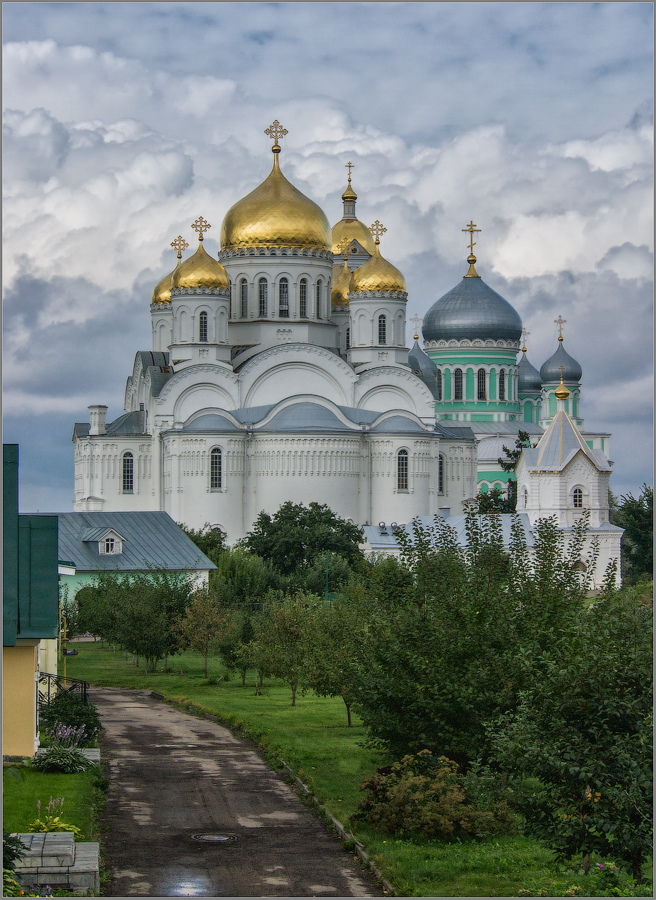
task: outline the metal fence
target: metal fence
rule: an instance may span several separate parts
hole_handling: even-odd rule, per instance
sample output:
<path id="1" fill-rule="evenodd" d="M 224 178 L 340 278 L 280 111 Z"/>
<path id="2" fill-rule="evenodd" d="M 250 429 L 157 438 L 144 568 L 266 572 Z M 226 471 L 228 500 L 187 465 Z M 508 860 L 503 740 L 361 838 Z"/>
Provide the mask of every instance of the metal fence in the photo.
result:
<path id="1" fill-rule="evenodd" d="M 81 680 L 66 678 L 62 676 L 44 672 L 40 672 L 39 677 L 39 708 L 49 705 L 55 698 L 58 694 L 65 693 L 76 695 L 85 703 L 87 702 L 87 694 L 89 687 L 89 683 Z"/>

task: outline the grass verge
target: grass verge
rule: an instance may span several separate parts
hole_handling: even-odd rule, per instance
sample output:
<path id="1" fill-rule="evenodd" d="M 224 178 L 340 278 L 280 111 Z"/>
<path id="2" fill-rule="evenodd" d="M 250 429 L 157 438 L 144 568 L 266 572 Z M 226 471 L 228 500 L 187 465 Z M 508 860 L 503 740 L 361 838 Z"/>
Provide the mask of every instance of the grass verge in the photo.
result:
<path id="1" fill-rule="evenodd" d="M 122 653 L 101 647 L 100 643 L 77 643 L 78 655 L 68 659 L 68 675 L 101 686 L 154 690 L 192 713 L 209 714 L 257 741 L 274 765 L 282 758 L 338 820 L 354 833 L 381 872 L 400 896 L 439 897 L 463 896 L 478 897 L 517 896 L 585 896 L 585 881 L 574 868 L 554 866 L 552 854 L 541 843 L 521 834 L 498 837 L 482 842 L 445 843 L 434 841 L 404 841 L 376 833 L 362 824 L 351 826 L 348 820 L 358 806 L 360 780 L 387 761 L 380 752 L 364 747 L 365 730 L 357 716 L 353 716 L 353 727 L 348 729 L 344 704 L 339 698 L 317 698 L 313 693 L 297 697 L 297 707 L 291 707 L 291 689 L 280 681 L 266 680 L 261 697 L 254 694 L 255 673 L 249 671 L 245 688 L 237 676 L 229 676 L 218 656 L 209 658 L 207 679 L 203 673 L 204 661 L 200 654 L 189 651 L 172 658 L 168 672 L 146 674 Z"/>
<path id="2" fill-rule="evenodd" d="M 30 824 L 38 818 L 37 801 L 41 801 L 41 813 L 43 817 L 50 798 L 65 798 L 61 817 L 64 822 L 74 825 L 80 829 L 86 841 L 94 840 L 95 815 L 99 800 L 97 784 L 100 772 L 95 769 L 85 773 L 75 774 L 47 774 L 34 771 L 27 767 L 15 768 L 21 775 L 20 781 L 12 776 L 5 765 L 3 773 L 3 806 L 4 828 L 11 832 L 27 832 Z"/>

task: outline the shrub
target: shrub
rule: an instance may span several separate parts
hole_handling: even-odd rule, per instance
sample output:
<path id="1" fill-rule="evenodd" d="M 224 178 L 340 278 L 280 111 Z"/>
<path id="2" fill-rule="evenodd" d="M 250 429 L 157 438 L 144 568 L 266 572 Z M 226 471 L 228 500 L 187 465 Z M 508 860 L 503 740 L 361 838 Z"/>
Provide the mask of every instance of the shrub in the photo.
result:
<path id="1" fill-rule="evenodd" d="M 3 831 L 3 870 L 8 870 L 13 871 L 15 867 L 15 863 L 25 852 L 25 847 L 17 837 L 13 836 L 8 831 Z"/>
<path id="2" fill-rule="evenodd" d="M 41 726 L 45 729 L 53 729 L 60 725 L 80 727 L 85 726 L 84 735 L 78 745 L 83 747 L 90 746 L 96 741 L 101 729 L 101 721 L 96 706 L 89 702 L 85 703 L 75 695 L 67 693 L 59 693 L 49 704 L 40 711 L 40 718 Z"/>
<path id="3" fill-rule="evenodd" d="M 72 832 L 76 840 L 83 838 L 83 834 L 77 826 L 61 821 L 61 815 L 63 808 L 64 798 L 57 798 L 55 799 L 51 796 L 48 804 L 45 810 L 43 818 L 41 818 L 41 803 L 39 799 L 37 802 L 37 811 L 38 815 L 37 819 L 28 826 L 28 831 L 32 833 L 57 832 Z"/>
<path id="4" fill-rule="evenodd" d="M 407 755 L 399 762 L 381 769 L 373 776 L 364 779 L 360 788 L 367 793 L 359 805 L 354 818 L 364 820 L 382 832 L 406 836 L 417 835 L 447 839 L 454 839 L 469 835 L 480 838 L 512 830 L 514 826 L 514 816 L 507 801 L 492 796 L 489 785 L 476 782 L 477 775 L 471 773 L 465 778 L 458 774 L 457 763 L 442 756 L 436 757 L 427 749 L 415 755 Z"/>
<path id="5" fill-rule="evenodd" d="M 36 756 L 32 762 L 32 769 L 44 773 L 51 773 L 72 774 L 81 773 L 93 768 L 94 764 L 76 748 L 52 745 Z"/>

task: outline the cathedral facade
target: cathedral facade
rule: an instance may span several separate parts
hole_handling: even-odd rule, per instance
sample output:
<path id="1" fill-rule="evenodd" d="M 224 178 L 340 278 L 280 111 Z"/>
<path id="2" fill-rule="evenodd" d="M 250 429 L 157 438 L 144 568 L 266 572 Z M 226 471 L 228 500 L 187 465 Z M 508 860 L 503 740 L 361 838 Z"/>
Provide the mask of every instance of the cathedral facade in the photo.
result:
<path id="1" fill-rule="evenodd" d="M 284 501 L 324 503 L 354 524 L 405 523 L 418 516 L 458 515 L 477 492 L 508 481 L 497 460 L 504 442 L 512 446 L 521 427 L 538 441 L 556 417 L 556 390 L 567 385 L 568 418 L 579 429 L 580 366 L 560 346 L 539 373 L 519 351 L 523 324 L 512 306 L 482 281 L 475 269 L 473 221 L 467 228 L 471 236 L 469 270 L 460 283 L 429 309 L 423 320 L 424 349 L 405 347 L 407 288 L 403 274 L 381 254 L 380 239 L 386 230 L 377 220 L 369 229 L 357 219 L 350 167 L 341 220 L 332 228 L 319 206 L 295 188 L 281 172 L 279 139 L 286 133 L 276 121 L 267 132 L 273 140 L 273 166 L 268 178 L 224 214 L 217 260 L 204 251 L 203 237 L 210 225 L 201 215 L 192 226 L 198 235 L 198 249 L 183 260 L 187 242 L 180 235 L 172 244 L 178 251 L 178 265 L 155 286 L 151 299 L 152 349 L 138 351 L 125 388 L 124 414 L 108 424 L 104 404 L 89 406 L 89 422 L 75 424 L 75 511 L 165 510 L 176 521 L 198 529 L 207 524 L 225 531 L 229 544 L 246 534 L 262 510 L 273 514 Z M 597 463 L 607 454 L 608 435 L 583 436 Z"/>

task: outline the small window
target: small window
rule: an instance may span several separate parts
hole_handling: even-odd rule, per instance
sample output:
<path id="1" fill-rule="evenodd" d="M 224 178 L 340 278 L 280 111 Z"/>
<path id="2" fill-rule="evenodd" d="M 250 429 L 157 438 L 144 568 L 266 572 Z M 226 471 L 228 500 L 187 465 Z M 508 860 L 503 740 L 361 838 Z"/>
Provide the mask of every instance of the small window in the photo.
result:
<path id="1" fill-rule="evenodd" d="M 122 493 L 133 493 L 134 483 L 134 462 L 132 453 L 128 452 L 124 454 L 122 464 Z"/>
<path id="2" fill-rule="evenodd" d="M 454 372 L 454 400 L 458 401 L 463 399 L 463 374 L 461 369 L 457 368 Z"/>
<path id="3" fill-rule="evenodd" d="M 573 505 L 575 509 L 583 509 L 583 491 L 579 486 L 573 490 Z"/>
<path id="4" fill-rule="evenodd" d="M 506 393 L 505 370 L 501 370 L 499 374 L 499 400 L 506 400 Z"/>
<path id="5" fill-rule="evenodd" d="M 439 369 L 436 374 L 437 392 L 437 400 L 440 401 L 442 400 L 442 373 Z"/>
<path id="6" fill-rule="evenodd" d="M 321 302 L 322 284 L 322 280 L 318 279 L 316 286 L 316 318 L 319 319 L 321 318 Z"/>
<path id="7" fill-rule="evenodd" d="M 279 286 L 279 318 L 289 318 L 289 284 L 287 278 L 284 277 L 280 279 Z"/>
<path id="8" fill-rule="evenodd" d="M 408 451 L 402 448 L 397 455 L 397 487 L 398 491 L 408 491 Z"/>
<path id="9" fill-rule="evenodd" d="M 380 315 L 378 319 L 378 345 L 386 345 L 386 315 Z"/>
<path id="10" fill-rule="evenodd" d="M 477 394 L 478 400 L 487 400 L 486 387 L 486 374 L 485 369 L 482 368 L 478 370 L 477 377 Z"/>
<path id="11" fill-rule="evenodd" d="M 259 318 L 265 318 L 268 316 L 268 283 L 266 278 L 259 278 Z"/>
<path id="12" fill-rule="evenodd" d="M 306 278 L 302 278 L 300 282 L 299 299 L 299 317 L 307 317 L 307 289 L 308 283 Z"/>
<path id="13" fill-rule="evenodd" d="M 247 281 L 244 277 L 240 282 L 241 315 L 242 318 L 248 318 L 248 285 Z"/>
<path id="14" fill-rule="evenodd" d="M 215 448 L 211 450 L 210 461 L 210 490 L 221 490 L 222 484 L 222 454 L 221 449 Z"/>
<path id="15" fill-rule="evenodd" d="M 443 495 L 444 491 L 444 459 L 443 455 L 439 455 L 438 460 L 438 493 Z"/>
<path id="16" fill-rule="evenodd" d="M 200 312 L 199 321 L 199 342 L 208 342 L 208 317 L 207 312 Z"/>
<path id="17" fill-rule="evenodd" d="M 346 350 L 349 350 L 351 345 L 350 338 L 350 328 L 349 326 L 346 330 L 346 334 L 345 338 L 346 344 Z"/>
<path id="18" fill-rule="evenodd" d="M 523 494 L 524 498 L 524 508 L 528 508 L 528 502 L 529 494 L 528 496 L 528 491 L 525 487 Z"/>

